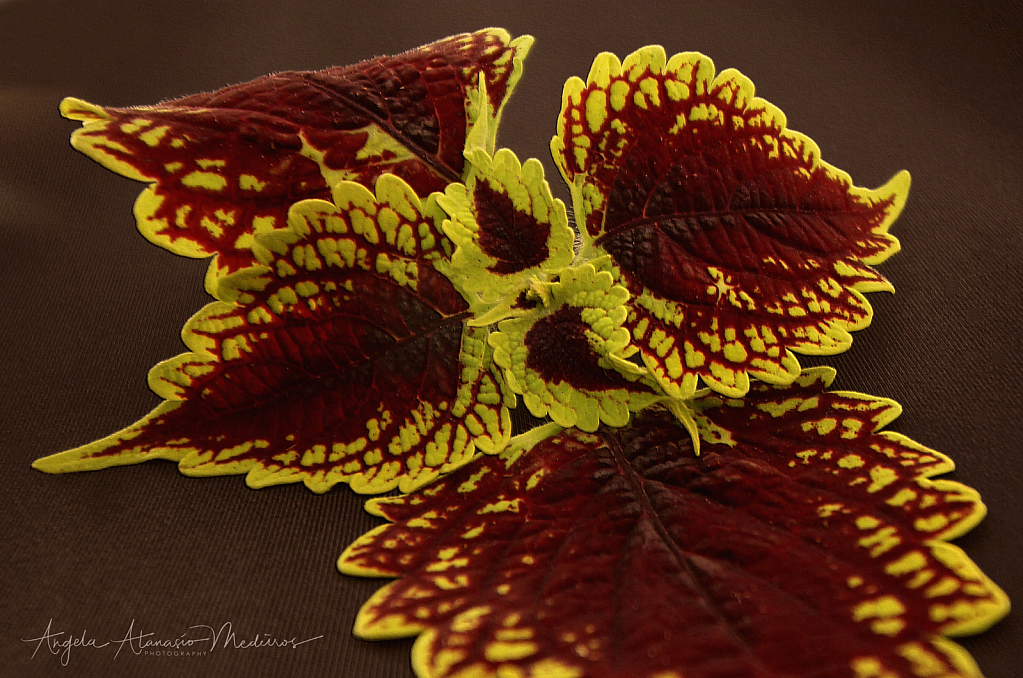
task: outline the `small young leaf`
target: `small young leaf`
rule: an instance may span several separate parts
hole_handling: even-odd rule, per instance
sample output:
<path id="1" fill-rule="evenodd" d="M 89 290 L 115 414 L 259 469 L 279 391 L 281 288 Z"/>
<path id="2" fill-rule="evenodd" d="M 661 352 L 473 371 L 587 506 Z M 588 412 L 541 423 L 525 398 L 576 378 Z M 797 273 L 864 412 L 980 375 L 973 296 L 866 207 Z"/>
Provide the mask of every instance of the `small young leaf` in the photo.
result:
<path id="1" fill-rule="evenodd" d="M 785 114 L 767 101 L 754 97 L 753 83 L 731 68 L 716 75 L 712 60 L 698 53 L 680 53 L 668 60 L 662 47 L 645 47 L 620 62 L 613 54 L 601 54 L 594 62 L 586 82 L 572 77 L 565 86 L 558 132 L 551 145 L 555 160 L 572 192 L 576 220 L 584 241 L 584 256 L 608 252 L 614 259 L 617 277 L 632 295 L 629 324 L 647 366 L 672 396 L 690 398 L 697 375 L 723 395 L 740 396 L 748 389 L 750 375 L 772 383 L 789 383 L 800 371 L 794 352 L 830 355 L 850 346 L 850 332 L 868 326 L 872 309 L 861 293 L 892 289 L 889 283 L 871 268 L 898 250 L 898 241 L 887 232 L 904 205 L 909 187 L 909 173 L 899 173 L 886 185 L 873 191 L 855 187 L 847 174 L 821 160 L 819 149 L 810 138 L 785 128 Z"/>
<path id="2" fill-rule="evenodd" d="M 825 392 L 833 372 L 810 369 L 788 388 L 757 384 L 744 401 L 702 397 L 700 420 L 731 432 L 733 447 L 707 436 L 701 457 L 693 455 L 689 437 L 667 413 L 647 410 L 626 429 L 602 429 L 595 435 L 569 430 L 522 453 L 514 448 L 468 465 L 409 496 L 370 500 L 366 509 L 391 521 L 358 539 L 338 560 L 342 573 L 400 578 L 379 590 L 360 610 L 354 632 L 369 639 L 420 635 L 413 648 L 413 664 L 420 677 L 532 675 L 645 678 L 654 676 L 799 678 L 980 678 L 970 655 L 944 636 L 980 632 L 1008 612 L 1006 596 L 950 540 L 980 521 L 985 510 L 975 491 L 954 482 L 929 478 L 953 468 L 946 457 L 898 435 L 875 431 L 899 411 L 894 402 L 858 394 Z"/>
<path id="3" fill-rule="evenodd" d="M 129 178 L 154 183 L 139 196 L 135 209 L 140 231 L 153 242 L 183 256 L 202 257 L 219 252 L 218 266 L 233 270 L 252 264 L 250 249 L 255 235 L 285 226 L 288 207 L 302 198 L 329 198 L 329 186 L 346 179 L 370 186 L 383 172 L 399 175 L 423 197 L 462 177 L 467 129 L 484 108 L 489 116 L 488 140 L 492 144 L 502 106 L 516 85 L 533 38 L 525 36 L 512 40 L 504 30 L 490 29 L 454 36 L 395 57 L 381 57 L 351 66 L 312 72 L 283 72 L 214 92 L 194 95 L 148 107 L 108 109 L 70 98 L 60 106 L 64 116 L 85 123 L 72 137 L 72 145 L 104 166 Z M 474 91 L 482 80 L 486 89 L 486 103 Z"/>
<path id="4" fill-rule="evenodd" d="M 451 183 L 436 201 L 452 217 L 444 222 L 444 231 L 457 247 L 451 259 L 451 277 L 471 301 L 478 296 L 481 303 L 474 310 L 478 316 L 491 310 L 495 303 L 503 299 L 503 308 L 508 311 L 531 277 L 545 278 L 558 273 L 573 260 L 574 233 L 568 224 L 564 203 L 552 197 L 539 160 L 531 159 L 522 165 L 511 150 L 502 149 L 493 157 L 479 149 L 468 155 L 470 166 L 465 184 Z"/>
<path id="5" fill-rule="evenodd" d="M 196 476 L 246 473 L 250 487 L 301 481 L 314 491 L 323 492 L 339 482 L 348 482 L 358 493 L 384 492 L 396 486 L 406 491 L 470 460 L 476 449 L 497 452 L 510 437 L 511 423 L 497 370 L 492 370 L 486 329 L 466 327 L 467 305 L 449 281 L 431 265 L 451 247 L 438 230 L 443 214 L 431 199 L 424 206 L 408 184 L 389 174 L 376 181 L 376 196 L 360 184 L 342 181 L 333 191 L 334 203 L 312 199 L 295 204 L 289 214 L 289 228 L 259 236 L 253 249 L 260 265 L 215 277 L 217 299 L 188 321 L 182 335 L 191 352 L 157 365 L 150 374 L 150 386 L 167 401 L 135 425 L 97 442 L 37 461 L 35 467 L 50 472 L 88 470 L 158 458 L 176 460 L 183 473 Z"/>
<path id="6" fill-rule="evenodd" d="M 499 331 L 491 335 L 490 342 L 495 349 L 494 361 L 504 369 L 507 382 L 511 389 L 520 394 L 531 413 L 537 417 L 550 416 L 555 423 L 565 427 L 576 426 L 586 431 L 595 431 L 601 422 L 613 426 L 626 425 L 630 410 L 637 411 L 661 398 L 638 380 L 646 372 L 626 359 L 636 351 L 629 344 L 629 333 L 622 326 L 626 316 L 627 290 L 614 284 L 610 272 L 596 270 L 592 263 L 577 268 L 564 270 L 559 281 L 548 286 L 549 304 L 498 324 Z"/>

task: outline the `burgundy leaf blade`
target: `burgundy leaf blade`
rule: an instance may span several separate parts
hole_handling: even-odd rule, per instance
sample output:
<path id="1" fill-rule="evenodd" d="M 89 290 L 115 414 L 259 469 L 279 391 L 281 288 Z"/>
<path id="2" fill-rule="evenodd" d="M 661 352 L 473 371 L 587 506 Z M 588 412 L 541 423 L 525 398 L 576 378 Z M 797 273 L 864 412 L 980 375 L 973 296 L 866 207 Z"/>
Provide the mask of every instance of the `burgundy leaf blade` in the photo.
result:
<path id="1" fill-rule="evenodd" d="M 551 143 L 555 159 L 572 191 L 578 225 L 589 248 L 612 254 L 624 284 L 634 296 L 631 326 L 648 366 L 681 397 L 691 396 L 697 375 L 721 394 L 742 396 L 752 376 L 775 383 L 789 383 L 800 371 L 794 352 L 828 355 L 847 349 L 851 332 L 869 325 L 872 310 L 861 293 L 892 288 L 871 268 L 898 250 L 898 241 L 887 232 L 904 205 L 909 186 L 909 175 L 903 171 L 885 186 L 872 191 L 855 187 L 847 174 L 821 160 L 818 146 L 805 135 L 786 129 L 784 113 L 755 94 L 751 81 L 733 69 L 716 74 L 711 59 L 696 53 L 677 54 L 668 61 L 661 47 L 647 47 L 620 61 L 611 53 L 598 56 L 586 82 L 574 77 L 566 83 L 557 135 Z"/>
<path id="2" fill-rule="evenodd" d="M 376 196 L 354 182 L 336 186 L 333 203 L 311 199 L 293 206 L 288 228 L 259 237 L 254 250 L 261 264 L 219 277 L 218 298 L 189 321 L 182 335 L 191 352 L 160 364 L 150 374 L 150 386 L 167 401 L 141 422 L 101 441 L 36 462 L 36 468 L 54 472 L 92 469 L 169 457 L 188 475 L 246 474 L 250 487 L 301 481 L 318 493 L 344 481 L 360 492 L 382 492 L 397 486 L 407 490 L 469 460 L 477 448 L 495 451 L 510 437 L 510 421 L 497 372 L 492 370 L 486 330 L 466 327 L 467 305 L 448 280 L 431 265 L 451 249 L 438 230 L 442 214 L 431 199 L 424 207 L 409 186 L 394 176 L 379 179 Z"/>
<path id="3" fill-rule="evenodd" d="M 464 166 L 463 150 L 469 122 L 468 100 L 482 73 L 490 105 L 498 114 L 521 74 L 521 62 L 532 43 L 529 35 L 514 40 L 502 29 L 487 30 L 454 36 L 395 57 L 380 57 L 354 65 L 313 72 L 282 72 L 214 92 L 194 95 L 148 107 L 108 109 L 69 98 L 61 105 L 64 116 L 85 123 L 71 138 L 74 147 L 111 170 L 137 180 L 152 182 L 135 204 L 140 231 L 151 241 L 176 253 L 197 258 L 220 252 L 219 266 L 234 270 L 253 262 L 249 251 L 254 235 L 285 226 L 288 206 L 305 198 L 329 198 L 329 186 L 347 179 L 369 186 L 385 172 L 404 178 L 422 197 L 460 179 Z"/>
<path id="4" fill-rule="evenodd" d="M 377 592 L 360 612 L 355 633 L 370 639 L 420 634 L 412 653 L 421 676 L 496 675 L 649 676 L 799 678 L 916 678 L 925 675 L 971 678 L 980 676 L 967 652 L 944 636 L 979 632 L 1008 612 L 1007 598 L 958 548 L 943 541 L 967 530 L 984 515 L 977 493 L 959 484 L 928 477 L 952 469 L 947 458 L 895 434 L 874 433 L 875 426 L 892 417 L 893 403 L 860 395 L 824 392 L 829 373 L 811 370 L 788 388 L 767 386 L 750 394 L 749 402 L 705 399 L 701 412 L 703 428 L 719 427 L 717 438 L 742 419 L 746 437 L 734 437 L 735 448 L 705 438 L 702 456 L 694 457 L 688 435 L 666 414 L 647 411 L 628 429 L 602 429 L 595 436 L 570 429 L 525 453 L 483 458 L 409 496 L 374 500 L 366 507 L 391 521 L 356 541 L 339 560 L 339 568 L 351 574 L 402 577 Z M 835 429 L 819 423 L 830 414 L 842 413 Z M 780 417 L 785 434 L 774 435 Z M 768 419 L 748 420 L 755 411 Z"/>

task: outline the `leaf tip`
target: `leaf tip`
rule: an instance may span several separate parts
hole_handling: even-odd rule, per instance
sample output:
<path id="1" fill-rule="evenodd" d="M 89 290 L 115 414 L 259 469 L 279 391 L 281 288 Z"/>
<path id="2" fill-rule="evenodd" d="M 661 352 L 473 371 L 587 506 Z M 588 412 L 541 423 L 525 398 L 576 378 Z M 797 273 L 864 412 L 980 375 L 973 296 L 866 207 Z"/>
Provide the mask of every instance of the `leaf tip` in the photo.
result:
<path id="1" fill-rule="evenodd" d="M 796 379 L 798 385 L 805 387 L 817 382 L 821 384 L 823 388 L 830 388 L 837 375 L 837 370 L 830 366 L 820 366 L 803 369 Z"/>
<path id="2" fill-rule="evenodd" d="M 382 518 L 387 518 L 382 506 L 388 503 L 393 503 L 392 501 L 388 501 L 389 498 L 376 498 L 365 501 L 364 510 L 371 515 Z"/>
<path id="3" fill-rule="evenodd" d="M 962 549 L 955 545 L 942 541 L 934 541 L 929 544 L 931 552 L 937 560 L 950 569 L 963 580 L 983 590 L 991 598 L 977 602 L 962 609 L 954 620 L 940 630 L 941 635 L 949 637 L 959 637 L 979 634 L 987 630 L 1002 619 L 1010 612 L 1011 604 L 1008 595 L 984 574 Z"/>
<path id="4" fill-rule="evenodd" d="M 368 565 L 360 558 L 360 553 L 373 546 L 378 537 L 393 527 L 389 524 L 379 526 L 364 534 L 346 548 L 336 562 L 336 567 L 341 574 L 352 576 L 372 578 L 381 577 L 394 577 L 396 573 L 385 569 Z"/>
<path id="5" fill-rule="evenodd" d="M 390 640 L 414 636 L 421 633 L 417 642 L 425 637 L 430 637 L 435 631 L 426 629 L 423 625 L 408 621 L 404 616 L 397 614 L 392 614 L 377 618 L 374 608 L 385 601 L 393 584 L 388 584 L 377 591 L 363 606 L 357 615 L 353 630 L 353 636 L 365 640 Z M 413 652 L 413 663 L 415 663 L 415 646 Z M 430 675 L 422 672 L 416 675 Z"/>
<path id="6" fill-rule="evenodd" d="M 978 665 L 971 655 L 962 647 L 953 641 L 939 636 L 932 639 L 931 642 L 934 647 L 943 653 L 955 669 L 965 678 L 984 678 Z"/>
<path id="7" fill-rule="evenodd" d="M 70 120 L 80 121 L 85 123 L 94 122 L 99 122 L 112 120 L 112 117 L 101 107 L 74 97 L 66 97 L 61 102 L 59 106 L 59 110 L 62 116 Z"/>
<path id="8" fill-rule="evenodd" d="M 872 198 L 877 201 L 889 203 L 883 220 L 875 229 L 876 233 L 887 235 L 889 228 L 900 215 L 907 201 L 911 184 L 911 174 L 906 170 L 901 170 L 882 186 L 870 192 Z M 884 253 L 884 259 L 899 251 L 900 247 L 899 241 L 888 235 L 893 244 Z M 872 263 L 880 263 L 879 260 Z"/>
<path id="9" fill-rule="evenodd" d="M 31 465 L 33 469 L 50 474 L 56 474 L 65 472 L 68 470 L 65 466 L 64 461 L 64 455 L 68 454 L 64 452 L 36 459 Z"/>
<path id="10" fill-rule="evenodd" d="M 880 189 L 896 197 L 900 209 L 907 199 L 911 184 L 911 173 L 907 170 L 900 170 Z"/>
<path id="11" fill-rule="evenodd" d="M 647 45 L 635 51 L 627 56 L 621 63 L 622 71 L 628 71 L 634 69 L 639 72 L 645 70 L 655 75 L 663 74 L 667 59 L 666 51 L 662 45 Z"/>
<path id="12" fill-rule="evenodd" d="M 535 42 L 535 38 L 531 35 L 522 35 L 512 40 L 508 45 L 515 50 L 515 57 L 520 60 L 525 59 Z"/>
<path id="13" fill-rule="evenodd" d="M 601 88 L 609 87 L 611 78 L 620 76 L 622 71 L 622 64 L 618 57 L 614 53 L 608 52 L 601 52 L 593 61 L 586 82 L 587 85 L 595 84 Z"/>

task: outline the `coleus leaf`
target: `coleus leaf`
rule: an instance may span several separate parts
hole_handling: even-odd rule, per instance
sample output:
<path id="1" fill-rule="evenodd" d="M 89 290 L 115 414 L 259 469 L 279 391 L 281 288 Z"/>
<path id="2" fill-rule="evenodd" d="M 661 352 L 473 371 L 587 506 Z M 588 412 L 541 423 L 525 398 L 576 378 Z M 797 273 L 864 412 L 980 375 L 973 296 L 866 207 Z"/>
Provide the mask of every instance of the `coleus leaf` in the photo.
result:
<path id="1" fill-rule="evenodd" d="M 629 341 L 629 333 L 622 325 L 626 317 L 627 289 L 614 283 L 610 273 L 588 263 L 578 267 L 563 270 L 558 281 L 538 288 L 545 303 L 517 317 L 501 321 L 489 340 L 495 349 L 494 360 L 503 369 L 509 387 L 521 395 L 532 415 L 543 418 L 549 415 L 554 422 L 565 427 L 576 426 L 585 431 L 595 431 L 601 422 L 613 426 L 624 426 L 628 421 L 630 411 L 637 411 L 662 398 L 640 380 L 646 371 L 627 360 L 636 351 Z"/>
<path id="2" fill-rule="evenodd" d="M 508 315 L 531 279 L 542 281 L 557 274 L 574 259 L 574 231 L 569 227 L 564 203 L 552 196 L 540 162 L 532 158 L 522 164 L 511 150 L 501 149 L 493 157 L 481 148 L 467 154 L 470 165 L 465 183 L 451 183 L 436 201 L 452 217 L 444 222 L 443 229 L 457 247 L 451 259 L 449 276 L 462 288 L 477 315 L 474 324 L 489 324 L 490 319 Z"/>
<path id="3" fill-rule="evenodd" d="M 64 116 L 85 123 L 72 137 L 73 146 L 106 167 L 129 178 L 152 183 L 136 201 L 135 212 L 140 231 L 153 242 L 177 254 L 198 258 L 220 252 L 217 265 L 233 271 L 252 263 L 251 248 L 254 235 L 285 226 L 289 205 L 305 198 L 329 198 L 329 186 L 346 179 L 370 186 L 384 172 L 402 177 L 423 197 L 462 177 L 467 129 L 482 115 L 489 117 L 484 141 L 492 152 L 500 112 L 521 75 L 522 62 L 533 41 L 529 35 L 512 40 L 503 29 L 454 36 L 394 57 L 380 57 L 354 65 L 313 72 L 282 72 L 213 92 L 194 95 L 146 107 L 109 109 L 70 98 L 60 105 Z M 476 101 L 481 79 L 488 101 Z"/>
<path id="4" fill-rule="evenodd" d="M 949 540 L 965 533 L 985 515 L 978 493 L 960 484 L 930 477 L 953 470 L 949 459 L 898 434 L 876 430 L 899 414 L 895 402 L 854 393 L 826 392 L 833 370 L 807 370 L 788 387 L 756 383 L 745 401 L 706 395 L 695 403 L 705 436 L 702 456 L 693 455 L 689 437 L 664 411 L 646 410 L 626 429 L 601 429 L 594 435 L 570 429 L 523 452 L 519 445 L 466 466 L 411 495 L 370 500 L 366 509 L 391 521 L 360 537 L 339 559 L 339 569 L 351 575 L 401 577 L 378 591 L 359 612 L 354 633 L 370 639 L 420 635 L 413 647 L 413 666 L 421 678 L 515 676 L 841 678 L 978 678 L 980 674 L 969 654 L 946 637 L 979 632 L 1008 612 L 1008 598 Z"/>
<path id="5" fill-rule="evenodd" d="M 510 436 L 511 424 L 506 405 L 515 403 L 513 394 L 503 395 L 499 372 L 492 370 L 486 328 L 467 328 L 468 306 L 446 277 L 432 267 L 452 248 L 439 230 L 444 215 L 431 198 L 423 204 L 409 185 L 394 175 L 380 176 L 375 195 L 359 183 L 342 182 L 333 189 L 333 203 L 316 199 L 299 202 L 289 210 L 289 227 L 258 236 L 253 251 L 259 263 L 231 274 L 215 273 L 216 299 L 187 322 L 182 336 L 191 352 L 159 364 L 150 374 L 150 388 L 167 400 L 141 421 L 100 441 L 37 461 L 34 467 L 51 472 L 87 470 L 160 458 L 178 461 L 183 474 L 201 476 L 245 473 L 251 487 L 301 481 L 318 493 L 344 481 L 360 493 L 384 492 L 396 486 L 407 491 L 469 460 L 476 450 L 499 451 Z"/>
<path id="6" fill-rule="evenodd" d="M 611 254 L 618 278 L 632 295 L 629 324 L 646 364 L 671 395 L 688 399 L 696 389 L 698 377 L 723 395 L 740 396 L 749 388 L 749 376 L 773 383 L 790 383 L 800 371 L 794 353 L 831 354 L 847 349 L 851 342 L 850 332 L 869 325 L 872 310 L 862 293 L 893 288 L 871 268 L 898 250 L 898 241 L 887 232 L 905 203 L 910 181 L 904 171 L 876 191 L 855 187 L 847 174 L 821 160 L 818 146 L 806 136 L 788 129 L 780 109 L 755 95 L 751 80 L 731 68 L 716 75 L 712 60 L 699 53 L 680 53 L 668 60 L 661 46 L 642 48 L 622 61 L 607 52 L 597 57 L 585 82 L 575 77 L 566 82 L 557 133 L 551 145 L 555 160 L 571 190 L 577 224 L 584 240 L 584 255 Z"/>

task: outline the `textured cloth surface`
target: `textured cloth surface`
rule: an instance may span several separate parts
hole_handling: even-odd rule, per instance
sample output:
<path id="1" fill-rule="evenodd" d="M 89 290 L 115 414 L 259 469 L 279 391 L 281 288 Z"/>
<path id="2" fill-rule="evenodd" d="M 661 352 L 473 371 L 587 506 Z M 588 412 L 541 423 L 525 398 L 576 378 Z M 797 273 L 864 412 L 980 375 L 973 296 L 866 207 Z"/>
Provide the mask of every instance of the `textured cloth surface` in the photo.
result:
<path id="1" fill-rule="evenodd" d="M 205 262 L 178 258 L 146 242 L 135 231 L 130 205 L 144 185 L 108 173 L 68 147 L 68 136 L 79 124 L 60 119 L 56 104 L 69 94 L 103 105 L 145 104 L 227 85 L 279 70 L 322 68 L 400 52 L 457 32 L 495 25 L 537 37 L 522 80 L 504 116 L 498 144 L 543 160 L 556 194 L 568 199 L 548 154 L 565 78 L 585 75 L 596 52 L 628 53 L 646 44 L 663 44 L 668 54 L 696 49 L 752 78 L 759 94 L 785 110 L 790 125 L 818 142 L 825 160 L 849 172 L 859 186 L 876 187 L 904 167 L 914 176 L 908 205 L 893 229 L 904 250 L 879 268 L 896 286 L 897 295 L 871 294 L 876 320 L 843 356 L 801 361 L 838 367 L 837 387 L 896 399 L 906 411 L 891 427 L 953 457 L 959 469 L 950 477 L 978 489 L 991 511 L 984 522 L 958 543 L 1015 601 L 1023 601 L 1019 504 L 1023 486 L 1015 428 L 1022 420 L 1019 339 L 1023 334 L 1023 100 L 1022 11 L 1016 3 L 842 3 L 792 2 L 648 3 L 642 8 L 602 1 L 515 3 L 280 2 L 261 0 L 246 3 L 0 0 L 0 451 L 1 455 L 0 674 L 14 676 L 55 676 L 63 658 L 25 641 L 50 630 L 102 644 L 132 631 L 172 640 L 194 625 L 230 626 L 238 638 L 317 639 L 296 648 L 219 649 L 203 657 L 134 654 L 130 647 L 70 648 L 66 668 L 75 676 L 411 676 L 408 641 L 366 643 L 350 636 L 356 610 L 382 582 L 344 577 L 334 570 L 335 559 L 354 538 L 380 522 L 362 511 L 363 499 L 342 486 L 318 497 L 297 484 L 252 492 L 239 477 L 193 480 L 165 461 L 78 475 L 48 476 L 30 469 L 32 460 L 103 437 L 138 419 L 158 402 L 144 381 L 151 365 L 182 352 L 180 327 L 208 298 L 201 288 Z M 985 635 L 961 640 L 989 678 L 1015 677 L 1023 627 L 1013 614 Z"/>

